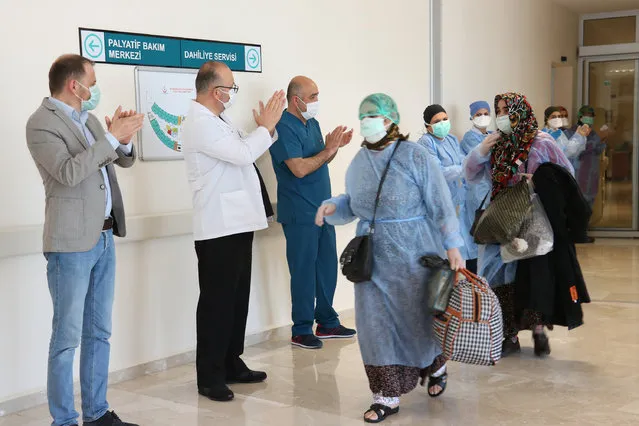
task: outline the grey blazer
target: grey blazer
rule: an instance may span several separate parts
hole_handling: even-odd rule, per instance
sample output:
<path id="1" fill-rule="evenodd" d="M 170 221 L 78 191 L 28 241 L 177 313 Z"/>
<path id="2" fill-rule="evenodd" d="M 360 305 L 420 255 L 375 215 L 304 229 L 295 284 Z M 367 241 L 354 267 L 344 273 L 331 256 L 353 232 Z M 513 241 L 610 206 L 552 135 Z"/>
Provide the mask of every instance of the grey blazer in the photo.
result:
<path id="1" fill-rule="evenodd" d="M 95 143 L 90 147 L 83 134 L 67 115 L 46 97 L 42 104 L 29 119 L 26 126 L 27 145 L 43 180 L 46 197 L 43 252 L 83 252 L 91 250 L 98 241 L 105 221 L 105 183 L 100 169 L 106 166 L 112 193 L 112 216 L 114 220 L 114 234 L 121 237 L 126 235 L 125 215 L 122 198 L 113 163 L 125 168 L 132 167 L 136 158 L 135 147 L 129 157 L 119 149 L 114 150 L 105 135 L 105 131 L 97 118 L 90 113 L 86 124 L 95 139 Z"/>

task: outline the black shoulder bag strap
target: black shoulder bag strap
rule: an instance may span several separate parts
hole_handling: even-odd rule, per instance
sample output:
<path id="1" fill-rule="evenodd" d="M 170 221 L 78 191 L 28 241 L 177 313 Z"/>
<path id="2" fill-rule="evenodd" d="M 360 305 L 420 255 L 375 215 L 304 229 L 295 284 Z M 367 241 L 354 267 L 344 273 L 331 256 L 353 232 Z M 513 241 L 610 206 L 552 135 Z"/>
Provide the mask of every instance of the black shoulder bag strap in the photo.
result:
<path id="1" fill-rule="evenodd" d="M 376 196 L 374 208 L 373 215 L 370 225 L 368 234 L 371 235 L 374 233 L 376 214 L 380 199 L 382 188 L 388 172 L 390 167 L 391 162 L 398 148 L 402 141 L 400 139 L 395 145 L 392 152 L 384 171 L 381 177 L 378 189 Z"/>

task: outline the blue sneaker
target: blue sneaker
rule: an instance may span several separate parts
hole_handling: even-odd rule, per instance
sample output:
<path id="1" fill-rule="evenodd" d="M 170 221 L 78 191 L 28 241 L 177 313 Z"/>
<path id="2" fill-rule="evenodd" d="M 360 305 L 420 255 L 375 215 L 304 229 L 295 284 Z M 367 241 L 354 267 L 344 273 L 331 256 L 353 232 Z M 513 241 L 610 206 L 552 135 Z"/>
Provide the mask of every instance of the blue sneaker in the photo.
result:
<path id="1" fill-rule="evenodd" d="M 292 338 L 291 343 L 292 345 L 307 349 L 322 349 L 323 345 L 322 341 L 318 339 L 315 335 L 311 334 L 306 335 L 299 335 Z"/>
<path id="2" fill-rule="evenodd" d="M 319 339 L 347 338 L 353 338 L 356 334 L 356 330 L 347 328 L 341 325 L 335 328 L 325 328 L 320 325 L 318 325 L 316 330 L 316 334 Z"/>

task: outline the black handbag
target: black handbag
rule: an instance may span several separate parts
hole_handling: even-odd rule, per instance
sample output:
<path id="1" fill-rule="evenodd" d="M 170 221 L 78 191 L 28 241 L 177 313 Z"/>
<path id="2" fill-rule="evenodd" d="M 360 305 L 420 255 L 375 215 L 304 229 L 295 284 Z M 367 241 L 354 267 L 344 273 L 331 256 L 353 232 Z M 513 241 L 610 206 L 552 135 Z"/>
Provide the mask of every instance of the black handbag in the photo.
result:
<path id="1" fill-rule="evenodd" d="M 456 272 L 451 269 L 449 261 L 443 259 L 437 255 L 426 255 L 420 258 L 420 264 L 431 272 L 428 276 L 426 283 L 426 289 L 427 295 L 426 306 L 430 313 L 434 315 L 440 314 L 446 311 L 455 283 Z"/>
<path id="2" fill-rule="evenodd" d="M 485 197 L 482 201 L 478 209 L 476 209 L 473 222 L 470 229 L 470 235 L 474 237 L 478 223 L 484 213 L 485 209 L 484 208 L 485 203 L 488 197 L 491 193 L 490 189 Z M 474 240 L 475 243 L 479 244 L 478 240 Z"/>
<path id="3" fill-rule="evenodd" d="M 398 141 L 395 146 L 383 173 L 381 177 L 375 201 L 373 216 L 370 224 L 368 233 L 364 235 L 356 237 L 350 241 L 340 257 L 340 262 L 342 274 L 350 281 L 354 283 L 358 283 L 370 281 L 372 277 L 373 261 L 373 243 L 372 239 L 375 227 L 375 219 L 383 184 L 386 178 L 393 157 L 401 141 Z"/>

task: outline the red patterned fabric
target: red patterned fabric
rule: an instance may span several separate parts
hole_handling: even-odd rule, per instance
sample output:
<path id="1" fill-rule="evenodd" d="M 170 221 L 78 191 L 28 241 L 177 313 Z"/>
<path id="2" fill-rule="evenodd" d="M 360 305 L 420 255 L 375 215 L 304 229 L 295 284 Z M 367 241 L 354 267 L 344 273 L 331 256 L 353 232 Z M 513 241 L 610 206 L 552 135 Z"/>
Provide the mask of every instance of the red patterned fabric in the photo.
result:
<path id="1" fill-rule="evenodd" d="M 502 189 L 506 187 L 518 169 L 520 164 L 526 161 L 533 141 L 538 131 L 538 123 L 531 106 L 524 95 L 516 93 L 507 93 L 495 96 L 495 111 L 501 99 L 506 102 L 513 131 L 511 135 L 501 134 L 501 138 L 493 148 L 491 156 L 493 197 Z"/>

